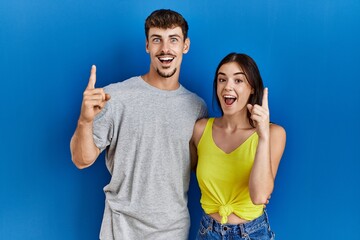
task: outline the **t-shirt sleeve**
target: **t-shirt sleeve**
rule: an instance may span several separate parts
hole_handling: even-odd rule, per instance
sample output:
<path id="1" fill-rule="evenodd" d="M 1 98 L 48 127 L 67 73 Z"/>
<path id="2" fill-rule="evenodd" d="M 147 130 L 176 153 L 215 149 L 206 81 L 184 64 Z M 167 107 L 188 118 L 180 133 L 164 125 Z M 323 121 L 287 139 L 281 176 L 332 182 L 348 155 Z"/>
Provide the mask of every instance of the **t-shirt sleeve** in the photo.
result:
<path id="1" fill-rule="evenodd" d="M 113 136 L 113 116 L 112 112 L 111 101 L 109 101 L 102 110 L 95 118 L 93 125 L 93 136 L 95 145 L 102 151 L 108 146 L 109 146 Z"/>
<path id="2" fill-rule="evenodd" d="M 208 112 L 206 104 L 204 100 L 202 98 L 200 101 L 200 109 L 198 117 L 198 119 L 204 118 L 208 117 Z"/>

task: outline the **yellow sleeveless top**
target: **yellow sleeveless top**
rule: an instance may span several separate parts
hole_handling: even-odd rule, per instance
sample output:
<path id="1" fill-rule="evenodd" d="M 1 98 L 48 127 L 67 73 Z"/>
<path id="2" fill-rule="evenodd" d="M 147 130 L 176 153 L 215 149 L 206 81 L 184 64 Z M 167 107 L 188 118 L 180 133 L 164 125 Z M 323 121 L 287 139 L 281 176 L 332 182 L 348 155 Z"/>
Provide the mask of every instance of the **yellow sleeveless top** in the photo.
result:
<path id="1" fill-rule="evenodd" d="M 201 192 L 201 198 L 200 203 L 205 213 L 209 214 L 218 212 L 222 217 L 221 224 L 227 223 L 227 217 L 232 213 L 245 220 L 253 220 L 263 214 L 263 205 L 254 205 L 251 200 L 248 185 L 250 173 L 252 168 L 258 143 L 258 136 L 255 131 L 248 139 L 232 152 L 227 154 L 216 145 L 212 137 L 212 129 L 214 118 L 210 118 L 207 123 L 205 129 L 197 147 L 198 155 L 198 163 L 196 172 L 197 178 Z"/>

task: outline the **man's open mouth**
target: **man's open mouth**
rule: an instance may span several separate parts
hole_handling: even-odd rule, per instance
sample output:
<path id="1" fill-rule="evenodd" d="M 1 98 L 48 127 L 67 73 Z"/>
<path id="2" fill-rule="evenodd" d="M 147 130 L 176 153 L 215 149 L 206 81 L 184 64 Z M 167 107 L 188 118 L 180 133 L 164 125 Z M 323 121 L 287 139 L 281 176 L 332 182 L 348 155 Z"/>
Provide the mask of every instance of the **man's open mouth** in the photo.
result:
<path id="1" fill-rule="evenodd" d="M 168 64 L 172 62 L 174 58 L 175 57 L 169 56 L 164 57 L 166 56 L 161 56 L 157 58 L 159 59 L 159 61 L 164 64 Z"/>

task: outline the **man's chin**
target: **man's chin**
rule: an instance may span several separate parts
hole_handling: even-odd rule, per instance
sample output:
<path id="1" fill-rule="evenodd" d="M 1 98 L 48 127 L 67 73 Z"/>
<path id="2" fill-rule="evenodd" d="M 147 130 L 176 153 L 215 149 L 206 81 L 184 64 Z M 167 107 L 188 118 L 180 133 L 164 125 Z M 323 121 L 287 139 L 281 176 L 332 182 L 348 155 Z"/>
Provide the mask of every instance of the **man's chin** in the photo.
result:
<path id="1" fill-rule="evenodd" d="M 157 68 L 157 72 L 161 77 L 165 78 L 169 78 L 173 76 L 174 76 L 175 72 L 176 74 L 177 69 L 176 68 L 171 72 L 163 72 L 158 69 Z"/>

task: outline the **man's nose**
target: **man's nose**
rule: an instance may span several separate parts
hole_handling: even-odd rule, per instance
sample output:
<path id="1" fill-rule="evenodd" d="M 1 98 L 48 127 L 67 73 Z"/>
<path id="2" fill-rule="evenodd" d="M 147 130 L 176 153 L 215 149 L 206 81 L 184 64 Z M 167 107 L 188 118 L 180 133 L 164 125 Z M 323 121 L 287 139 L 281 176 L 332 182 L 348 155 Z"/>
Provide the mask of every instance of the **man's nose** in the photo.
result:
<path id="1" fill-rule="evenodd" d="M 170 49 L 169 44 L 167 41 L 163 41 L 162 44 L 161 49 L 162 47 L 162 52 L 167 53 L 168 53 L 169 49 Z"/>

